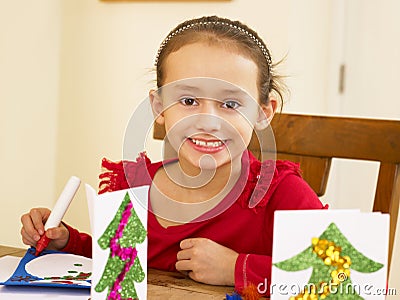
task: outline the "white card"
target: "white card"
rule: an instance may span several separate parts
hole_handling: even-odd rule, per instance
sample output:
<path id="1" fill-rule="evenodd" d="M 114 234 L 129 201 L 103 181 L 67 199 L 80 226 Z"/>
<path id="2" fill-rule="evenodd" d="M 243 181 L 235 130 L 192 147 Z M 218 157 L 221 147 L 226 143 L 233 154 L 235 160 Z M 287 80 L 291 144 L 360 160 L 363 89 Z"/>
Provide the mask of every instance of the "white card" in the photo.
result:
<path id="1" fill-rule="evenodd" d="M 342 210 L 300 210 L 296 211 L 279 211 L 275 212 L 274 229 L 272 280 L 270 287 L 271 299 L 287 299 L 297 296 L 301 293 L 315 287 L 317 292 L 322 293 L 325 287 L 325 295 L 327 300 L 332 296 L 341 293 L 340 299 L 353 295 L 352 299 L 386 299 L 382 292 L 386 289 L 388 252 L 389 215 L 377 213 L 361 213 L 356 211 Z M 333 252 L 326 252 L 324 247 L 330 246 Z"/>
<path id="2" fill-rule="evenodd" d="M 97 195 L 93 188 L 86 184 L 86 191 L 88 199 L 89 211 L 92 216 L 91 222 L 93 239 L 93 265 L 92 278 L 91 299 L 106 299 L 109 293 L 122 294 L 122 298 L 135 298 L 135 292 L 139 300 L 147 299 L 147 218 L 148 192 L 149 186 L 145 186 Z"/>

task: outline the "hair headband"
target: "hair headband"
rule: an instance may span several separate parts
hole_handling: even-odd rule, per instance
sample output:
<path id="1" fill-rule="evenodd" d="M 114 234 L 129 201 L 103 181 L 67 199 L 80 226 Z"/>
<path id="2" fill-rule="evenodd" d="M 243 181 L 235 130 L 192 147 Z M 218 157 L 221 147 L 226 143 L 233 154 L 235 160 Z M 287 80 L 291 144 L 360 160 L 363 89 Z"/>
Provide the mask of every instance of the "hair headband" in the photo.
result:
<path id="1" fill-rule="evenodd" d="M 272 74 L 272 60 L 269 52 L 262 42 L 251 33 L 247 30 L 239 26 L 232 24 L 224 22 L 216 21 L 203 21 L 186 25 L 172 32 L 165 38 L 161 44 L 156 56 L 155 63 L 156 68 L 157 66 L 160 54 L 165 47 L 172 38 L 193 27 L 200 25 L 207 25 L 211 24 L 216 25 L 225 25 L 240 31 L 249 36 L 260 49 L 265 57 L 267 61 L 269 73 Z"/>

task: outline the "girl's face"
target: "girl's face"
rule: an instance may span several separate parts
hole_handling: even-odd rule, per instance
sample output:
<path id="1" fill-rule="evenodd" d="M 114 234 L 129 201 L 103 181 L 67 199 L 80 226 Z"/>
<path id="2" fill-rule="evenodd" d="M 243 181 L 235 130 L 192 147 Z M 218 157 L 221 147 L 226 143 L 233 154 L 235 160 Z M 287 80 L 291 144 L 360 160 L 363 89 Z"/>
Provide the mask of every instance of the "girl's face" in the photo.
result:
<path id="1" fill-rule="evenodd" d="M 276 102 L 272 100 L 268 105 L 259 105 L 259 93 L 257 85 L 258 71 L 257 65 L 250 59 L 223 46 L 200 42 L 183 46 L 177 51 L 169 54 L 164 63 L 165 77 L 163 86 L 158 93 L 150 93 L 153 110 L 158 115 L 156 122 L 165 126 L 168 138 L 174 149 L 178 152 L 181 165 L 189 171 L 189 168 L 214 169 L 235 161 L 240 161 L 242 154 L 250 142 L 254 125 L 260 130 L 267 126 L 269 119 L 273 116 Z"/>

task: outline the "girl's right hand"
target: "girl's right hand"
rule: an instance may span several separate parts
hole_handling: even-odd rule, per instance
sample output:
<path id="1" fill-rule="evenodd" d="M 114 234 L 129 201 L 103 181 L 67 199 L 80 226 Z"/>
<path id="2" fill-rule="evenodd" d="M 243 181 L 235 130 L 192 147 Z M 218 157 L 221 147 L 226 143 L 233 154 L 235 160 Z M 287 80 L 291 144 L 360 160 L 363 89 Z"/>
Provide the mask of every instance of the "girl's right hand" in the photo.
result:
<path id="1" fill-rule="evenodd" d="M 58 226 L 60 227 L 50 228 L 45 232 L 44 225 L 48 218 L 50 214 L 50 210 L 46 208 L 34 208 L 30 210 L 30 212 L 25 214 L 21 216 L 22 227 L 21 231 L 22 239 L 23 243 L 27 245 L 36 247 L 37 242 L 44 233 L 47 237 L 51 239 L 51 241 L 46 249 L 56 250 L 60 250 L 66 246 L 69 239 L 69 231 L 62 223 Z"/>

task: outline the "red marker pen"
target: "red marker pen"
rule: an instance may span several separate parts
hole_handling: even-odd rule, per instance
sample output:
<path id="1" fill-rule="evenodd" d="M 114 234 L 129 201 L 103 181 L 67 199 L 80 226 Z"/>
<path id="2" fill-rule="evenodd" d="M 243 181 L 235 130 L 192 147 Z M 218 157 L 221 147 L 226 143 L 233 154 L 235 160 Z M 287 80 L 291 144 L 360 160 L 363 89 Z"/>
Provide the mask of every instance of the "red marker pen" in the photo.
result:
<path id="1" fill-rule="evenodd" d="M 67 183 L 64 189 L 60 195 L 44 226 L 45 231 L 50 228 L 58 227 L 79 187 L 80 183 L 80 179 L 74 176 L 72 176 Z M 37 242 L 35 256 L 37 256 L 49 245 L 50 240 L 44 232 L 39 241 Z"/>

